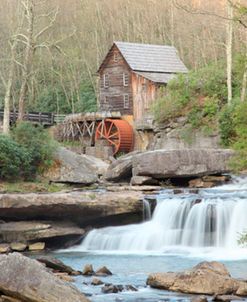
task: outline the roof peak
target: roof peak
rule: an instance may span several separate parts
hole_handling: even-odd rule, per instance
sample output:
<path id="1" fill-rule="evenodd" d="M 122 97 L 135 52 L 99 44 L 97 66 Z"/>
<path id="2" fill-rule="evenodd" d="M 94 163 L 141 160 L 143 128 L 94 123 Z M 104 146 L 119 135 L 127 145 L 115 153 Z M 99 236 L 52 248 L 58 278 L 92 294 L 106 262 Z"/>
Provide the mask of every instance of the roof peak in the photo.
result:
<path id="1" fill-rule="evenodd" d="M 119 41 L 115 41 L 112 43 L 117 45 L 120 44 L 131 45 L 142 46 L 146 45 L 145 46 L 155 47 L 155 46 L 159 47 L 163 47 L 176 49 L 175 47 L 171 45 L 159 44 L 142 43 L 136 42 L 131 42 Z"/>
<path id="2" fill-rule="evenodd" d="M 108 54 L 114 48 L 112 47 L 117 47 L 118 49 L 129 66 L 133 71 L 137 71 L 163 73 L 187 73 L 188 71 L 186 67 L 179 57 L 177 49 L 173 46 L 152 44 L 138 43 L 126 42 L 114 41 L 112 46 Z M 104 60 L 99 69 L 103 66 Z"/>

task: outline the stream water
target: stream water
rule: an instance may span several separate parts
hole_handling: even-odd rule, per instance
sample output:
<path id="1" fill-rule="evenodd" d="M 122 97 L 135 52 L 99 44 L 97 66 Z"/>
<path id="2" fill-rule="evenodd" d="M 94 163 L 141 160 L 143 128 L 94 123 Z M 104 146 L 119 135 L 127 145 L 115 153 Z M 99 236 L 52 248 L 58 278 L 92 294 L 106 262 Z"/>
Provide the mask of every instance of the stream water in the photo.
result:
<path id="1" fill-rule="evenodd" d="M 95 268 L 106 265 L 115 275 L 101 279 L 107 283 L 120 284 L 124 285 L 131 284 L 138 288 L 138 292 L 124 292 L 116 294 L 101 294 L 101 287 L 94 287 L 90 285 L 83 284 L 83 282 L 90 283 L 91 278 L 77 277 L 76 284 L 82 291 L 90 296 L 91 301 L 98 302 L 104 301 L 143 302 L 186 301 L 190 300 L 189 296 L 163 291 L 153 290 L 145 286 L 148 273 L 162 271 L 178 271 L 190 268 L 202 260 L 217 260 L 225 263 L 232 275 L 239 278 L 247 278 L 247 249 L 238 245 L 238 240 L 241 232 L 247 230 L 247 178 L 237 178 L 232 184 L 210 189 L 203 189 L 197 194 L 193 194 L 186 191 L 182 194 L 174 194 L 172 190 L 163 190 L 157 197 L 157 205 L 150 220 L 149 210 L 146 200 L 144 206 L 144 216 L 149 220 L 139 224 L 117 227 L 108 227 L 91 231 L 80 245 L 55 255 L 66 263 L 77 269 L 81 269 L 86 263 L 92 263 Z"/>

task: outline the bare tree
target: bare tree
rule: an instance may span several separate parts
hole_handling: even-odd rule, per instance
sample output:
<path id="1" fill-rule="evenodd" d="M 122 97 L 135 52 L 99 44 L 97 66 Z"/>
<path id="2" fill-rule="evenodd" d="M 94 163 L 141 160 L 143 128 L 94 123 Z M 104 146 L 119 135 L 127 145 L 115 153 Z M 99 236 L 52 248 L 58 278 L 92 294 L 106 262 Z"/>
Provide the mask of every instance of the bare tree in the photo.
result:
<path id="1" fill-rule="evenodd" d="M 22 42 L 25 44 L 25 48 L 24 61 L 22 65 L 22 81 L 20 90 L 19 101 L 19 108 L 18 119 L 19 121 L 23 120 L 24 115 L 25 111 L 25 105 L 27 96 L 28 86 L 33 64 L 33 58 L 36 50 L 40 47 L 49 47 L 45 42 L 39 43 L 40 37 L 44 35 L 54 24 L 58 13 L 58 9 L 52 10 L 48 13 L 44 15 L 37 15 L 35 11 L 36 4 L 35 6 L 35 0 L 23 0 L 22 4 L 24 8 L 27 22 L 27 34 L 18 35 L 23 38 Z M 41 17 L 49 17 L 49 23 L 36 33 L 34 26 Z"/>
<path id="2" fill-rule="evenodd" d="M 234 15 L 233 6 L 231 2 L 229 1 L 227 1 L 227 18 L 228 16 L 226 32 L 227 36 L 226 41 L 226 50 L 227 70 L 227 81 L 228 99 L 228 105 L 231 105 L 232 101 L 232 59 L 233 39 L 233 19 Z"/>
<path id="3" fill-rule="evenodd" d="M 247 53 L 246 51 L 245 60 L 245 65 L 243 77 L 242 84 L 241 94 L 240 98 L 241 102 L 244 102 L 246 97 L 247 85 Z"/>
<path id="4" fill-rule="evenodd" d="M 9 133 L 10 125 L 10 108 L 11 92 L 14 78 L 15 66 L 15 55 L 17 43 L 17 39 L 13 39 L 15 40 L 11 43 L 10 41 L 11 56 L 11 60 L 10 63 L 8 79 L 6 85 L 6 90 L 4 100 L 4 109 L 3 128 L 3 132 L 4 134 L 8 134 Z"/>
<path id="5" fill-rule="evenodd" d="M 24 114 L 24 106 L 28 88 L 28 82 L 30 74 L 30 69 L 31 69 L 34 51 L 34 45 L 33 41 L 34 37 L 33 38 L 34 32 L 33 34 L 34 26 L 34 0 L 25 0 L 21 2 L 24 7 L 27 23 L 27 35 L 22 34 L 23 39 L 24 37 L 24 42 L 26 46 L 25 51 L 24 60 L 22 68 L 22 82 L 20 90 L 19 103 L 19 107 L 18 120 L 23 120 Z"/>

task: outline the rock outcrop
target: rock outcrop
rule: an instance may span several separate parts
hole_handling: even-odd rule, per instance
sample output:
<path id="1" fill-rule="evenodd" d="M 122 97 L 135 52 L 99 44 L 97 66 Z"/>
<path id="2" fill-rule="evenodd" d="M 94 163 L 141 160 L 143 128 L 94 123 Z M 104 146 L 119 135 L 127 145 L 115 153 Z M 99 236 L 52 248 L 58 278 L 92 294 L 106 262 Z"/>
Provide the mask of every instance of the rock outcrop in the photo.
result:
<path id="1" fill-rule="evenodd" d="M 128 182 L 131 180 L 131 185 L 159 184 L 158 180 L 165 180 L 171 178 L 192 178 L 210 175 L 226 173 L 230 171 L 229 164 L 229 159 L 233 156 L 234 152 L 232 150 L 224 149 L 181 149 L 169 150 L 163 149 L 161 150 L 148 151 L 140 153 L 133 152 L 127 156 L 120 157 L 120 158 L 110 165 L 105 175 L 105 180 L 115 182 L 124 181 Z"/>
<path id="2" fill-rule="evenodd" d="M 53 182 L 64 183 L 71 183 L 89 185 L 98 182 L 99 176 L 104 175 L 109 165 L 100 159 L 91 156 L 78 154 L 67 149 L 62 147 L 57 150 L 55 157 L 56 157 L 56 163 L 45 175 L 49 180 Z"/>
<path id="3" fill-rule="evenodd" d="M 41 243 L 45 244 L 47 241 L 47 247 L 50 248 L 54 247 L 59 248 L 67 246 L 76 242 L 81 239 L 85 232 L 83 229 L 71 223 L 51 221 L 21 221 L 17 222 L 0 223 L 0 242 L 8 243 L 19 242 L 18 245 L 25 243 L 24 244 L 24 248 L 21 250 L 25 250 L 28 244 L 37 242 L 35 247 L 35 245 L 29 245 L 29 250 L 39 250 L 41 249 L 37 244 L 41 245 Z M 11 249 L 17 251 L 17 249 L 13 247 L 11 244 Z M 51 245 L 54 243 L 54 246 Z M 61 244 L 61 246 L 58 245 Z"/>
<path id="4" fill-rule="evenodd" d="M 71 222 L 82 227 L 90 225 L 95 226 L 114 224 L 119 225 L 134 222 L 141 221 L 143 204 L 142 201 L 144 195 L 140 192 L 135 191 L 111 192 L 94 192 L 87 191 L 83 192 L 60 193 L 40 194 L 0 194 L 0 219 L 16 221 L 32 220 L 43 221 L 46 226 L 42 226 L 44 232 L 53 232 L 49 229 L 47 221 L 59 221 L 60 223 Z"/>
<path id="5" fill-rule="evenodd" d="M 90 302 L 87 298 L 74 287 L 66 283 L 47 270 L 44 266 L 36 261 L 23 256 L 17 253 L 7 255 L 0 255 L 0 271 L 5 273 L 0 273 L 0 293 L 20 300 L 21 301 L 44 302 L 56 302 L 60 301 L 67 302 Z"/>
<path id="6" fill-rule="evenodd" d="M 48 256 L 44 256 L 36 259 L 41 263 L 43 263 L 46 267 L 51 269 L 54 271 L 61 273 L 65 273 L 69 275 L 73 275 L 75 276 L 80 274 L 80 272 L 76 271 L 71 267 L 66 265 L 60 260 L 56 258 Z"/>
<path id="7" fill-rule="evenodd" d="M 234 295 L 247 296 L 247 283 L 236 279 L 232 278 L 227 270 L 223 264 L 216 262 L 202 262 L 196 266 L 192 269 L 181 273 L 174 273 L 170 272 L 166 273 L 156 273 L 149 276 L 147 280 L 147 284 L 154 288 L 180 292 L 184 293 L 195 294 L 218 295 Z"/>
<path id="8" fill-rule="evenodd" d="M 114 181 L 112 182 L 123 181 L 127 181 L 131 178 L 132 174 L 132 162 L 133 156 L 137 153 L 133 152 L 135 153 L 131 153 L 127 156 L 123 156 L 121 157 L 117 160 L 112 163 L 108 168 L 105 175 L 105 179 L 108 181 Z"/>
<path id="9" fill-rule="evenodd" d="M 133 157 L 133 176 L 148 176 L 157 179 L 174 178 L 191 177 L 215 174 L 221 174 L 231 171 L 228 164 L 229 160 L 233 154 L 233 150 L 219 149 L 186 149 L 182 150 L 158 150 L 146 152 L 137 155 Z"/>

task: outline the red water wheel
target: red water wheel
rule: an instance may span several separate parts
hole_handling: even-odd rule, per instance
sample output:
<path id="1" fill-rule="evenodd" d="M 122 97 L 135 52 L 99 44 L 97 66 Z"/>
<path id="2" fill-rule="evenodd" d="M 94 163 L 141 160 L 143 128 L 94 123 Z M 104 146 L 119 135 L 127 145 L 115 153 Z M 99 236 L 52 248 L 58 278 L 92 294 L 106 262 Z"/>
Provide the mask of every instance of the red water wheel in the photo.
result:
<path id="1" fill-rule="evenodd" d="M 133 129 L 130 124 L 126 121 L 125 120 L 113 119 L 106 119 L 99 123 L 99 124 L 96 129 L 95 138 L 95 140 L 106 140 L 110 146 L 113 146 L 114 154 L 114 155 L 118 153 L 119 152 L 123 152 L 127 153 L 131 151 L 133 147 Z"/>

